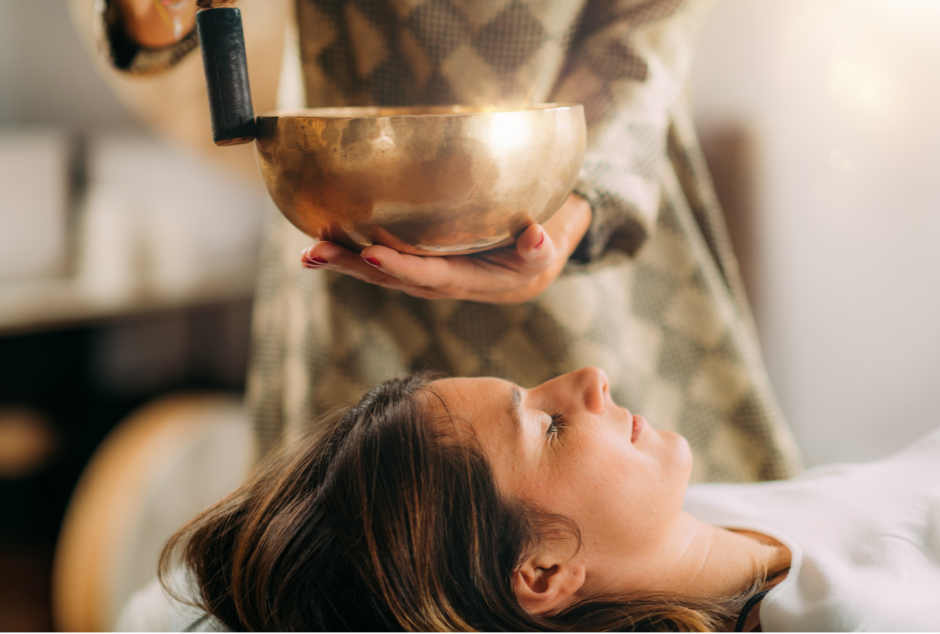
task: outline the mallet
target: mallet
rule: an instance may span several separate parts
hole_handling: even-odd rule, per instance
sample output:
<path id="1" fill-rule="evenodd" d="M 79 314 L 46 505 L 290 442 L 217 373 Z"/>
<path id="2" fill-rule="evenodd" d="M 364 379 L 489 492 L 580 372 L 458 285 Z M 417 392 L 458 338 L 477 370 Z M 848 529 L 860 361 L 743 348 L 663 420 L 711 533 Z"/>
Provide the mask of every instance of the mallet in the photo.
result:
<path id="1" fill-rule="evenodd" d="M 220 146 L 243 144 L 253 141 L 256 135 L 256 126 L 250 91 L 244 37 L 240 10 L 234 6 L 236 0 L 197 0 L 198 12 L 196 17 L 209 100 L 213 141 Z"/>

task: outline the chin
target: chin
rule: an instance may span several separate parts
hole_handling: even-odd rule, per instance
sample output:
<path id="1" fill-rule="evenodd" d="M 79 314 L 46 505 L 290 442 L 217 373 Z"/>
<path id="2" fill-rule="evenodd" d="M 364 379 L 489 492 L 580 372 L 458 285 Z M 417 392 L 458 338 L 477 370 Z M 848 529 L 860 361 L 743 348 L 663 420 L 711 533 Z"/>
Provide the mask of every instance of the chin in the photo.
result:
<path id="1" fill-rule="evenodd" d="M 670 431 L 661 432 L 669 443 L 674 465 L 677 470 L 684 474 L 684 480 L 687 484 L 691 477 L 693 462 L 693 456 L 690 445 L 685 437 L 678 433 Z"/>

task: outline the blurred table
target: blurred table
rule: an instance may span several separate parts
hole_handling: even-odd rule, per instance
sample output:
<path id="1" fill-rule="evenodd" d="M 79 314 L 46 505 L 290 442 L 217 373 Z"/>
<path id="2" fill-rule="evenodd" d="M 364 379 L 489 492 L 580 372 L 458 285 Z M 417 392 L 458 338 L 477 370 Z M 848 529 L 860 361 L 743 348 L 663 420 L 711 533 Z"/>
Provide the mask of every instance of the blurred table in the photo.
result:
<path id="1" fill-rule="evenodd" d="M 79 278 L 38 280 L 0 285 L 0 335 L 22 333 L 106 321 L 144 313 L 247 299 L 253 295 L 256 273 L 255 263 L 247 265 L 233 264 L 226 267 L 204 272 L 190 285 L 176 291 L 170 289 L 155 287 L 145 278 L 133 280 L 120 295 L 103 296 L 93 291 Z"/>

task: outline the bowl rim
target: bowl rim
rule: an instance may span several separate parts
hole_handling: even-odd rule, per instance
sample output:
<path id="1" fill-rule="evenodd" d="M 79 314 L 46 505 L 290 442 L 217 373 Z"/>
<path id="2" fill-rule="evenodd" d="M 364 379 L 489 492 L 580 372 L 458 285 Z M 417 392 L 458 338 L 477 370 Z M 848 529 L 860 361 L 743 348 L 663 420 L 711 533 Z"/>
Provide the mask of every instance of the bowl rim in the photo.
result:
<path id="1" fill-rule="evenodd" d="M 402 106 L 348 106 L 275 110 L 257 116 L 257 120 L 325 119 L 333 121 L 362 119 L 373 120 L 425 117 L 465 117 L 483 115 L 529 113 L 530 112 L 583 108 L 583 104 L 560 102 L 533 104 L 513 109 L 497 109 L 490 106 L 476 106 L 457 104 Z M 441 110 L 437 112 L 429 112 L 429 110 Z M 371 112 L 381 114 L 367 114 Z"/>

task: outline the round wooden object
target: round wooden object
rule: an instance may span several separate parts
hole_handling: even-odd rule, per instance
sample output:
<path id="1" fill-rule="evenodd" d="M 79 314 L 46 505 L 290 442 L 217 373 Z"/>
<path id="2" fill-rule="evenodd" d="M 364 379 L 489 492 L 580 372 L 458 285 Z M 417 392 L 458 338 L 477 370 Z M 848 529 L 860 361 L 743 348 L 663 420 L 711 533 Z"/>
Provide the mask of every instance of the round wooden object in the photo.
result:
<path id="1" fill-rule="evenodd" d="M 226 395 L 192 394 L 165 397 L 141 408 L 118 426 L 102 443 L 83 473 L 70 502 L 57 546 L 53 575 L 53 613 L 59 631 L 109 631 L 129 596 L 155 578 L 158 555 L 165 541 L 191 517 L 239 485 L 255 460 L 252 429 L 239 397 Z"/>
<path id="2" fill-rule="evenodd" d="M 57 433 L 45 417 L 35 410 L 23 407 L 0 407 L 0 478 L 16 478 L 27 477 L 39 471 L 49 463 L 60 440 Z"/>

